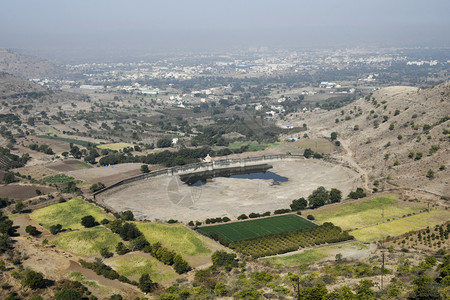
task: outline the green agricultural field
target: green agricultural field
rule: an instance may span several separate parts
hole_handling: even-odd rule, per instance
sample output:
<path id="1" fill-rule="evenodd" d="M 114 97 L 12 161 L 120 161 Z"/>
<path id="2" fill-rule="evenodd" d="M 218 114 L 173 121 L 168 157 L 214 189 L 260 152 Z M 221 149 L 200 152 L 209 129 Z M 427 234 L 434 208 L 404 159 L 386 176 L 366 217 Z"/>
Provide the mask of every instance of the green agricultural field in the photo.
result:
<path id="1" fill-rule="evenodd" d="M 62 184 L 67 183 L 71 181 L 74 181 L 74 178 L 70 176 L 68 176 L 64 174 L 56 174 L 58 175 L 49 176 L 42 179 L 42 182 L 46 183 L 55 184 Z"/>
<path id="2" fill-rule="evenodd" d="M 172 268 L 160 262 L 148 254 L 129 253 L 125 255 L 113 257 L 105 260 L 105 263 L 111 266 L 121 275 L 125 276 L 132 280 L 138 280 L 142 274 L 148 273 L 154 282 L 165 284 L 179 277 Z"/>
<path id="3" fill-rule="evenodd" d="M 277 256 L 262 258 L 262 260 L 266 261 L 273 265 L 278 266 L 287 266 L 291 267 L 314 263 L 319 261 L 328 257 L 332 260 L 335 256 L 335 252 L 339 251 L 344 253 L 349 250 L 364 250 L 368 249 L 368 246 L 362 243 L 358 242 L 350 242 L 344 244 L 325 246 L 317 248 L 305 250 L 299 253 Z"/>
<path id="4" fill-rule="evenodd" d="M 313 152 L 326 153 L 330 153 L 334 150 L 334 145 L 329 141 L 325 139 L 306 139 L 302 138 L 296 142 L 286 142 L 281 144 L 275 145 L 270 146 L 270 149 L 276 150 L 284 152 L 289 152 L 293 154 L 303 154 L 305 148 L 310 148 Z M 303 134 L 299 133 L 298 134 L 294 134 L 291 136 L 299 136 Z"/>
<path id="5" fill-rule="evenodd" d="M 426 228 L 427 226 L 431 227 L 446 222 L 450 219 L 450 212 L 443 210 L 435 210 L 433 211 L 419 214 L 404 218 L 381 224 L 361 229 L 355 230 L 350 233 L 352 235 L 358 240 L 364 242 L 371 242 L 381 240 L 389 236 L 396 236 L 404 234 L 408 232 Z"/>
<path id="6" fill-rule="evenodd" d="M 386 195 L 349 203 L 326 207 L 326 206 L 316 211 L 311 212 L 318 223 L 330 222 L 337 226 L 339 226 L 344 230 L 354 229 L 377 224 L 387 220 L 402 217 L 402 216 L 423 211 L 426 207 L 412 206 L 407 206 L 400 202 L 395 195 Z"/>
<path id="7" fill-rule="evenodd" d="M 105 149 L 114 150 L 118 151 L 128 147 L 133 147 L 133 145 L 126 143 L 112 143 L 108 144 L 103 144 L 97 145 L 97 148 L 101 149 Z"/>
<path id="8" fill-rule="evenodd" d="M 249 146 L 248 151 L 260 151 L 264 150 L 269 146 L 265 144 L 260 144 L 256 142 L 252 142 L 246 141 L 244 142 L 236 142 L 230 143 L 228 147 L 232 150 L 238 149 L 244 146 Z"/>
<path id="9" fill-rule="evenodd" d="M 66 232 L 58 234 L 57 238 L 50 241 L 50 244 L 54 245 L 61 249 L 73 252 L 79 255 L 98 255 L 102 247 L 107 247 L 109 251 L 114 252 L 117 245 L 120 241 L 122 241 L 120 237 L 101 226 L 89 228 L 79 230 Z"/>
<path id="10" fill-rule="evenodd" d="M 212 252 L 209 245 L 211 241 L 206 241 L 206 239 L 185 227 L 181 225 L 173 224 L 173 225 L 153 223 L 147 223 L 135 222 L 138 228 L 144 235 L 149 242 L 154 243 L 159 241 L 165 246 L 172 250 L 173 250 L 185 257 L 186 256 L 208 255 Z"/>
<path id="11" fill-rule="evenodd" d="M 69 143 L 71 143 L 85 147 L 92 145 L 94 146 L 97 144 L 90 142 L 86 141 L 60 137 L 48 135 L 39 135 L 38 138 L 42 138 L 55 140 L 62 141 Z"/>
<path id="12" fill-rule="evenodd" d="M 56 204 L 40 209 L 34 211 L 28 216 L 32 219 L 47 229 L 49 229 L 51 225 L 61 224 L 64 229 L 79 229 L 84 227 L 80 223 L 83 216 L 91 215 L 99 222 L 104 219 L 112 219 L 101 209 L 78 198 L 75 198 L 66 202 Z"/>
<path id="13" fill-rule="evenodd" d="M 285 232 L 308 228 L 316 226 L 315 224 L 296 215 L 285 215 L 281 216 L 277 216 L 240 222 L 236 222 L 211 226 L 206 226 L 198 228 L 197 231 L 209 237 L 209 232 L 213 232 L 225 238 L 230 242 L 234 242 L 263 236 L 270 234 Z"/>

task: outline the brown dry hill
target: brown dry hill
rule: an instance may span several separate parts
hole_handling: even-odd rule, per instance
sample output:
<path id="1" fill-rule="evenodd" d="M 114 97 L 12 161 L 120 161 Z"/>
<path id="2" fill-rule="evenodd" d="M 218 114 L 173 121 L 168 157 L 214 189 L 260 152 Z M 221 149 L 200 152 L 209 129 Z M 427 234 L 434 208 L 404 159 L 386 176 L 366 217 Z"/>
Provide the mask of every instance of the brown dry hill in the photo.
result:
<path id="1" fill-rule="evenodd" d="M 413 87 L 396 86 L 373 91 L 371 95 L 356 101 L 340 109 L 331 111 L 317 111 L 291 115 L 289 119 L 293 123 L 299 125 L 306 123 L 310 129 L 308 134 L 313 137 L 330 137 L 331 132 L 335 131 L 347 152 L 368 176 L 369 187 L 374 187 L 373 182 L 377 179 L 381 182 L 377 189 L 398 187 L 426 191 L 450 198 L 450 155 L 449 151 L 450 133 L 450 83 L 444 83 L 425 90 Z M 428 170 L 432 170 L 435 174 L 433 179 L 426 177 Z M 418 157 L 417 152 L 422 152 L 422 158 Z"/>
<path id="2" fill-rule="evenodd" d="M 0 71 L 4 72 L 20 77 L 29 79 L 34 78 L 52 78 L 59 77 L 63 76 L 65 72 L 63 68 L 57 66 L 47 60 L 31 56 L 23 55 L 19 54 L 7 49 L 0 48 Z"/>

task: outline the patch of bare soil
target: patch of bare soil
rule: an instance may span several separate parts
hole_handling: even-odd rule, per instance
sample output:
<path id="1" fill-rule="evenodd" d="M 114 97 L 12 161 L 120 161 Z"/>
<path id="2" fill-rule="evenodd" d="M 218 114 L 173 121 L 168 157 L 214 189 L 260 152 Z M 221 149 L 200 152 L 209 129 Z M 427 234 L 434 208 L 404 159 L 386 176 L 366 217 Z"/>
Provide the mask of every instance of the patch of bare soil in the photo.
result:
<path id="1" fill-rule="evenodd" d="M 97 167 L 88 169 L 76 170 L 67 172 L 66 174 L 75 178 L 89 183 L 94 183 L 101 182 L 108 186 L 113 184 L 121 180 L 142 174 L 140 168 L 142 164 L 136 163 L 128 163 L 126 164 L 121 164 L 108 167 Z"/>
<path id="2" fill-rule="evenodd" d="M 0 186 L 0 197 L 7 197 L 11 199 L 19 200 L 23 200 L 37 196 L 36 189 L 40 190 L 42 193 L 46 194 L 56 192 L 56 189 L 52 187 L 38 185 L 18 183 L 13 183 L 6 185 Z"/>

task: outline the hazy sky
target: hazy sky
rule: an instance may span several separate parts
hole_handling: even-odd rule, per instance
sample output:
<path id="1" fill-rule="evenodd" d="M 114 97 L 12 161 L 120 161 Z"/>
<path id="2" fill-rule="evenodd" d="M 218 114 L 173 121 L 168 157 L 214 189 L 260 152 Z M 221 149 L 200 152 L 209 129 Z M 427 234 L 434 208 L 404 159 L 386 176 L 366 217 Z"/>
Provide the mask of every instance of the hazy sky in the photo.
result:
<path id="1" fill-rule="evenodd" d="M 422 45 L 450 46 L 450 0 L 444 0 L 340 0 L 289 1 L 285 0 L 268 1 L 264 0 L 208 0 L 175 0 L 156 1 L 134 0 L 121 1 L 115 0 L 39 0 L 3 0 L 0 6 L 0 47 L 52 51 L 82 51 L 126 50 L 143 51 L 173 49 L 221 49 L 237 47 L 262 46 L 289 47 L 379 45 L 384 46 Z"/>

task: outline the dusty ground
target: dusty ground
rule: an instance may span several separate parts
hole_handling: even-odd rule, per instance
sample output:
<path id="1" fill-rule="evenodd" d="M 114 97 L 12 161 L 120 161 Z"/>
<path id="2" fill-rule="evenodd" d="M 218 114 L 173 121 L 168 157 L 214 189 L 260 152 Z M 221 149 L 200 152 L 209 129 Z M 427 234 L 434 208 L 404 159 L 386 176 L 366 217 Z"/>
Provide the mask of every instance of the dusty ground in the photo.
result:
<path id="1" fill-rule="evenodd" d="M 46 186 L 26 184 L 20 183 L 12 183 L 14 184 L 4 185 L 0 186 L 0 197 L 6 197 L 17 200 L 22 200 L 37 196 L 36 189 L 39 189 L 42 193 L 46 194 L 55 192 L 57 189 L 50 187 Z"/>
<path id="2" fill-rule="evenodd" d="M 289 181 L 273 186 L 271 180 L 241 179 L 217 177 L 214 181 L 199 187 L 190 187 L 180 181 L 179 176 L 171 177 L 161 177 L 137 182 L 108 191 L 97 196 L 98 200 L 118 211 L 132 210 L 135 216 L 140 219 L 160 220 L 177 219 L 184 222 L 192 220 L 203 220 L 207 218 L 227 216 L 231 218 L 235 218 L 243 213 L 272 211 L 281 208 L 288 208 L 293 199 L 301 197 L 307 197 L 313 190 L 322 185 L 329 189 L 333 187 L 341 189 L 344 195 L 360 185 L 360 175 L 350 169 L 322 161 L 301 159 L 302 160 L 278 161 L 271 163 L 273 167 L 270 171 L 289 178 Z"/>
<path id="3" fill-rule="evenodd" d="M 129 163 L 125 164 L 121 164 L 111 167 L 96 167 L 88 169 L 76 170 L 71 171 L 64 173 L 75 178 L 76 179 L 91 183 L 101 182 L 108 186 L 121 180 L 135 176 L 141 174 L 140 168 L 142 164 L 136 163 Z"/>

